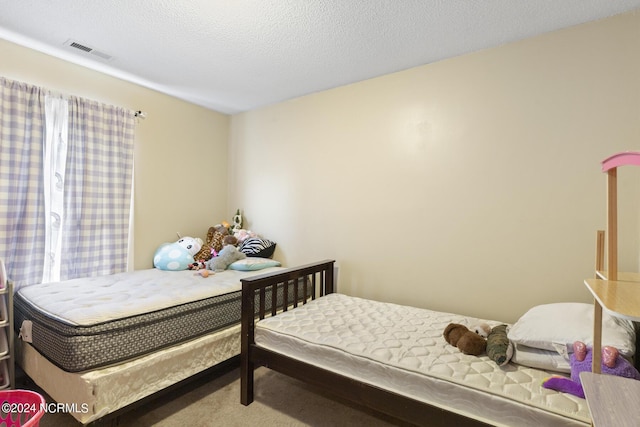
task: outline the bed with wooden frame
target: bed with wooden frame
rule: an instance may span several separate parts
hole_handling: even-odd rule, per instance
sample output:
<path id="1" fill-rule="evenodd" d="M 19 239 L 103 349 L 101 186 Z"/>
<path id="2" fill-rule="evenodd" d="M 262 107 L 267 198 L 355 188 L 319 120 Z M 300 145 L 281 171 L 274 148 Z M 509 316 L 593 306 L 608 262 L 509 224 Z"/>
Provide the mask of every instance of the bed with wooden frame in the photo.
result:
<path id="1" fill-rule="evenodd" d="M 334 293 L 334 261 L 327 260 L 280 272 L 269 276 L 256 276 L 242 280 L 241 367 L 241 404 L 248 405 L 254 400 L 254 369 L 263 366 L 327 390 L 339 397 L 417 425 L 444 426 L 516 425 L 521 426 L 589 426 L 591 419 L 584 399 L 542 388 L 541 383 L 551 372 L 510 363 L 501 368 L 486 356 L 464 356 L 453 346 L 447 346 L 442 337 L 443 323 L 451 321 L 466 321 L 464 316 L 360 299 Z M 266 291 L 277 284 L 304 281 L 311 283 L 312 294 L 303 296 L 301 303 L 280 311 L 264 309 L 270 306 Z M 359 329 L 368 329 L 383 325 L 387 335 L 381 336 L 380 345 L 358 341 Z M 422 325 L 416 329 L 407 322 L 398 324 L 393 319 L 418 318 L 422 316 L 437 323 L 435 327 L 425 325 L 428 336 L 420 337 Z M 400 355 L 399 361 L 388 362 L 392 354 Z M 372 345 L 375 350 L 368 353 L 361 348 Z M 298 300 L 299 295 L 292 295 L 284 299 Z M 344 325 L 350 321 L 348 327 L 341 329 L 333 324 Z M 351 312 L 343 310 L 342 306 L 351 307 Z M 398 337 L 409 331 L 404 338 Z"/>
<path id="2" fill-rule="evenodd" d="M 254 275 L 262 275 L 281 271 L 283 267 L 271 267 L 258 271 L 225 270 L 205 278 L 190 271 L 165 271 L 153 269 L 100 277 L 24 286 L 15 293 L 15 327 L 22 337 L 16 340 L 17 363 L 33 381 L 58 403 L 67 404 L 73 417 L 83 424 L 115 420 L 117 415 L 161 392 L 211 370 L 237 366 L 240 352 L 240 333 L 241 279 Z M 277 304 L 282 302 L 283 290 L 277 289 Z"/>

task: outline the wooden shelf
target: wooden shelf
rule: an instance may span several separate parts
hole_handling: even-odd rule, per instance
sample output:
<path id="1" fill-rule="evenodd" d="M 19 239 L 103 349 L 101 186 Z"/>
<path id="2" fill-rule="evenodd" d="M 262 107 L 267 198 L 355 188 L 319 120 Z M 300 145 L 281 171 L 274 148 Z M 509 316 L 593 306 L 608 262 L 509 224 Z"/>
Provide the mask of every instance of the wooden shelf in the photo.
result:
<path id="1" fill-rule="evenodd" d="M 622 281 L 635 282 L 640 283 L 640 273 L 630 272 L 618 272 L 617 281 Z M 604 280 L 608 279 L 608 271 L 596 271 L 597 278 Z"/>
<path id="2" fill-rule="evenodd" d="M 618 199 L 617 168 L 624 166 L 640 166 L 640 152 L 627 151 L 615 154 L 603 160 L 601 165 L 607 179 L 606 210 L 606 246 L 605 242 L 605 232 L 600 230 L 597 234 L 596 247 L 595 279 L 588 279 L 584 282 L 594 298 L 593 358 L 592 370 L 595 374 L 601 372 L 602 322 L 603 310 L 613 316 L 634 321 L 640 320 L 640 273 L 627 273 L 618 271 Z M 605 253 L 607 259 L 605 268 Z"/>
<path id="3" fill-rule="evenodd" d="M 612 281 L 597 279 L 586 279 L 585 284 L 593 296 L 604 310 L 613 316 L 623 318 L 634 321 L 640 321 L 640 285 L 631 281 Z"/>

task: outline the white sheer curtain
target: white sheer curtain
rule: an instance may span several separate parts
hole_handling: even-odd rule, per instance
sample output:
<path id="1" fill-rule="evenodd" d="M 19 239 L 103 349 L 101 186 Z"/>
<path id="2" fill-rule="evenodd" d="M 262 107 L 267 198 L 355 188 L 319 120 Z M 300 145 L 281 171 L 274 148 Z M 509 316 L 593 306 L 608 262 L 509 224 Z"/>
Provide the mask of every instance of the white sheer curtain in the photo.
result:
<path id="1" fill-rule="evenodd" d="M 45 223 L 46 227 L 43 272 L 42 282 L 60 281 L 60 262 L 62 255 L 62 226 L 64 222 L 64 195 L 68 137 L 68 119 L 69 115 L 68 100 L 60 96 L 45 95 L 45 128 L 43 170 Z"/>
<path id="2" fill-rule="evenodd" d="M 46 90 L 0 77 L 0 211 L 0 255 L 5 261 L 9 275 L 18 288 L 26 284 L 126 272 L 129 259 L 135 117 L 134 111 L 72 96 L 64 97 L 51 94 Z"/>

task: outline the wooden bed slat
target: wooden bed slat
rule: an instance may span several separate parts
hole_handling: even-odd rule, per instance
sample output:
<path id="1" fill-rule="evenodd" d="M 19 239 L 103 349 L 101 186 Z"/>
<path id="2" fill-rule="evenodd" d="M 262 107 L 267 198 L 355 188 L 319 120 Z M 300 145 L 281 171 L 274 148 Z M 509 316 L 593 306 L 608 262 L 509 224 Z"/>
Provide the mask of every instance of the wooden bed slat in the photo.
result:
<path id="1" fill-rule="evenodd" d="M 275 316 L 277 312 L 277 282 L 272 285 L 271 290 L 271 305 L 270 303 L 271 309 L 271 316 Z"/>
<path id="2" fill-rule="evenodd" d="M 259 295 L 259 318 L 264 320 L 265 316 L 265 298 L 266 300 L 265 293 L 265 288 L 260 288 Z"/>
<path id="3" fill-rule="evenodd" d="M 294 296 L 293 301 L 293 306 L 294 308 L 298 306 L 298 286 L 302 283 L 304 286 L 304 281 L 303 279 L 301 283 L 301 279 L 296 279 L 295 283 L 293 287 Z"/>

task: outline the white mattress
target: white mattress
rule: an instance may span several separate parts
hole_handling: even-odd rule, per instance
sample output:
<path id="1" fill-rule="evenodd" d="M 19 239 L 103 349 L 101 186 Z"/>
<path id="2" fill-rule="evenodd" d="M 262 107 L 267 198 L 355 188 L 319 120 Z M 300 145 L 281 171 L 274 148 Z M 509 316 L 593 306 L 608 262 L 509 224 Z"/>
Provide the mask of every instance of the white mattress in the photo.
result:
<path id="1" fill-rule="evenodd" d="M 70 413 L 83 424 L 93 421 L 232 357 L 240 354 L 240 324 L 232 326 L 123 363 L 83 372 L 69 373 L 58 367 L 31 345 L 17 340 L 17 362 L 31 378 L 57 402 L 73 405 L 83 409 Z M 152 269 L 98 277 L 22 287 L 20 292 L 49 316 L 73 326 L 86 327 L 167 308 L 240 290 L 242 278 L 276 271 L 283 268 L 275 267 L 256 271 L 243 272 L 227 269 L 205 279 L 192 271 L 171 272 Z"/>
<path id="2" fill-rule="evenodd" d="M 55 318 L 70 325 L 87 326 L 150 312 L 185 303 L 240 290 L 241 286 L 240 280 L 249 276 L 268 273 L 282 268 L 272 267 L 257 271 L 247 271 L 225 270 L 205 279 L 193 271 L 165 271 L 157 269 L 149 269 L 91 278 L 84 278 L 22 287 L 19 292 L 33 304 L 50 317 Z"/>
<path id="3" fill-rule="evenodd" d="M 394 392 L 476 419 L 496 425 L 513 426 L 590 426 L 589 410 L 584 399 L 542 388 L 541 382 L 552 373 L 511 363 L 501 368 L 485 355 L 479 357 L 463 354 L 456 348 L 447 344 L 442 335 L 445 327 L 453 322 L 471 326 L 481 320 L 457 315 L 361 299 L 338 294 L 330 294 L 288 312 L 257 322 L 255 330 L 255 341 L 257 345 Z M 493 326 L 498 322 L 483 320 Z"/>

